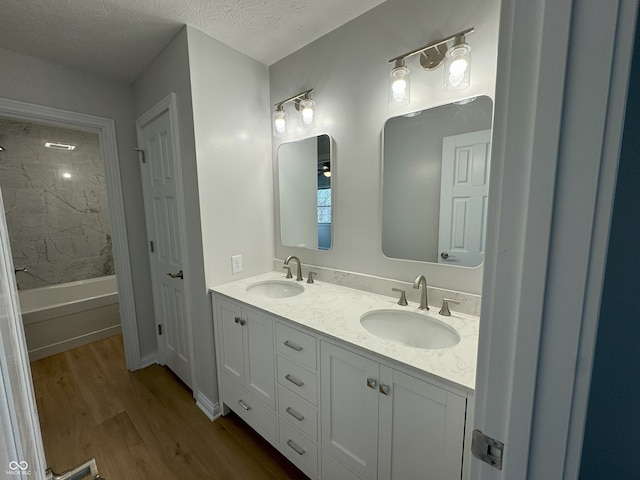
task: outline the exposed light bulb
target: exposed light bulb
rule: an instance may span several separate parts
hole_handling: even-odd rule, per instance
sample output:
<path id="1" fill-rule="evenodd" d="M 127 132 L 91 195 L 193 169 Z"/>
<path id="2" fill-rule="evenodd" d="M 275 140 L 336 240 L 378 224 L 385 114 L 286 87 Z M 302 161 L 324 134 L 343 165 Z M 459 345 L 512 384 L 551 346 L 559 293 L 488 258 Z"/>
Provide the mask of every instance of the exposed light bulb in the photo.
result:
<path id="1" fill-rule="evenodd" d="M 301 122 L 303 127 L 308 129 L 315 127 L 315 102 L 309 98 L 306 98 L 300 101 L 299 107 L 301 115 Z"/>
<path id="2" fill-rule="evenodd" d="M 466 57 L 460 57 L 452 61 L 449 67 L 450 76 L 459 77 L 463 76 L 468 67 L 468 61 Z"/>
<path id="3" fill-rule="evenodd" d="M 390 75 L 390 88 L 389 105 L 399 106 L 406 105 L 410 102 L 410 84 L 409 79 L 410 71 L 404 64 L 404 60 L 398 60 Z"/>
<path id="4" fill-rule="evenodd" d="M 282 105 L 278 105 L 275 110 L 273 116 L 273 132 L 274 136 L 285 136 L 287 133 L 287 115 Z"/>
<path id="5" fill-rule="evenodd" d="M 458 91 L 467 88 L 470 84 L 470 46 L 464 42 L 464 35 L 456 38 L 454 45 L 447 51 L 445 59 L 446 61 L 445 68 L 444 89 L 450 91 Z"/>

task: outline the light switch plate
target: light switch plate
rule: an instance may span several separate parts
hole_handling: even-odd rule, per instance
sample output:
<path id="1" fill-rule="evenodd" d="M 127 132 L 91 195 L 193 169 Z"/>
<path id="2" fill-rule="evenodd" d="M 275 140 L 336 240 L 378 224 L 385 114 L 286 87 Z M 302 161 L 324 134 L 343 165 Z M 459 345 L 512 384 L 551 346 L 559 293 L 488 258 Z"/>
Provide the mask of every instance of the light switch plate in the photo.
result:
<path id="1" fill-rule="evenodd" d="M 232 273 L 234 274 L 242 272 L 243 268 L 242 260 L 242 256 L 240 255 L 235 255 L 231 257 L 232 263 Z"/>

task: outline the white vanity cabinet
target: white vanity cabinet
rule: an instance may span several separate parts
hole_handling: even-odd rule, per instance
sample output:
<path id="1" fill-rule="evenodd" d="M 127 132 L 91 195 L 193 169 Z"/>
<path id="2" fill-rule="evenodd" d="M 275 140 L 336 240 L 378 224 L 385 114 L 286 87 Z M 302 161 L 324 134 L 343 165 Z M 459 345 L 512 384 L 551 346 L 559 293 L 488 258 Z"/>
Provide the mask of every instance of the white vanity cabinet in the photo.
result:
<path id="1" fill-rule="evenodd" d="M 219 294 L 213 294 L 214 326 L 221 402 L 236 413 L 312 479 L 337 480 L 405 480 L 409 479 L 458 480 L 468 477 L 467 467 L 463 475 L 463 452 L 469 449 L 465 422 L 470 394 L 430 377 L 345 342 Z"/>
<path id="2" fill-rule="evenodd" d="M 322 468 L 324 473 L 331 471 L 331 480 L 374 479 L 390 479 L 397 480 L 425 478 L 437 480 L 461 479 L 465 422 L 466 398 L 327 342 L 321 342 L 321 380 Z"/>
<path id="3" fill-rule="evenodd" d="M 274 321 L 269 315 L 248 306 L 216 296 L 214 306 L 216 342 L 221 396 L 222 402 L 236 413 L 267 439 L 274 441 L 277 437 L 274 346 Z"/>

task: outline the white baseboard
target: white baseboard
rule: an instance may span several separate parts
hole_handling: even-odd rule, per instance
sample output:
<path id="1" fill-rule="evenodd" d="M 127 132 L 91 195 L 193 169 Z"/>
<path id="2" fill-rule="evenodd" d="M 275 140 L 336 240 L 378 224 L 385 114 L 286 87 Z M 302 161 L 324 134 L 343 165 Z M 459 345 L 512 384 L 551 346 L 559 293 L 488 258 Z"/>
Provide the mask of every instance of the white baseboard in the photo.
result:
<path id="1" fill-rule="evenodd" d="M 31 350 L 29 350 L 29 361 L 31 362 L 53 355 L 75 348 L 121 333 L 121 325 L 117 325 L 106 328 L 81 335 L 48 345 Z"/>
<path id="2" fill-rule="evenodd" d="M 221 408 L 219 403 L 214 403 L 205 395 L 201 392 L 197 392 L 195 396 L 196 400 L 196 404 L 205 415 L 212 421 L 220 417 L 221 413 Z"/>
<path id="3" fill-rule="evenodd" d="M 158 356 L 157 352 L 154 353 L 146 355 L 145 356 L 140 358 L 139 367 L 139 369 L 142 369 L 152 365 L 158 364 Z"/>

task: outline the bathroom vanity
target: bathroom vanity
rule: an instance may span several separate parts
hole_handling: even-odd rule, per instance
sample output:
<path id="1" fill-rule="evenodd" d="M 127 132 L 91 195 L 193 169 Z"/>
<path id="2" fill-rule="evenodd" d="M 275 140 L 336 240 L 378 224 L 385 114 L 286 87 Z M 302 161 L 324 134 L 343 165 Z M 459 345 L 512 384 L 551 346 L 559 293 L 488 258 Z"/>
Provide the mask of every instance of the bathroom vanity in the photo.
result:
<path id="1" fill-rule="evenodd" d="M 310 284 L 286 279 L 282 273 L 273 272 L 216 287 L 212 293 L 220 398 L 224 415 L 230 408 L 311 478 L 331 480 L 428 478 L 442 480 L 467 478 L 471 419 L 477 349 L 478 317 L 453 312 L 450 317 L 440 316 L 433 305 L 428 313 L 418 310 L 417 305 L 400 306 L 394 298 L 322 282 Z M 375 335 L 362 326 L 367 316 L 381 322 L 403 322 L 404 316 L 431 321 L 429 328 L 441 329 L 450 341 L 452 334 L 458 342 L 445 348 L 419 348 L 406 346 L 407 340 L 400 328 L 381 329 Z"/>

